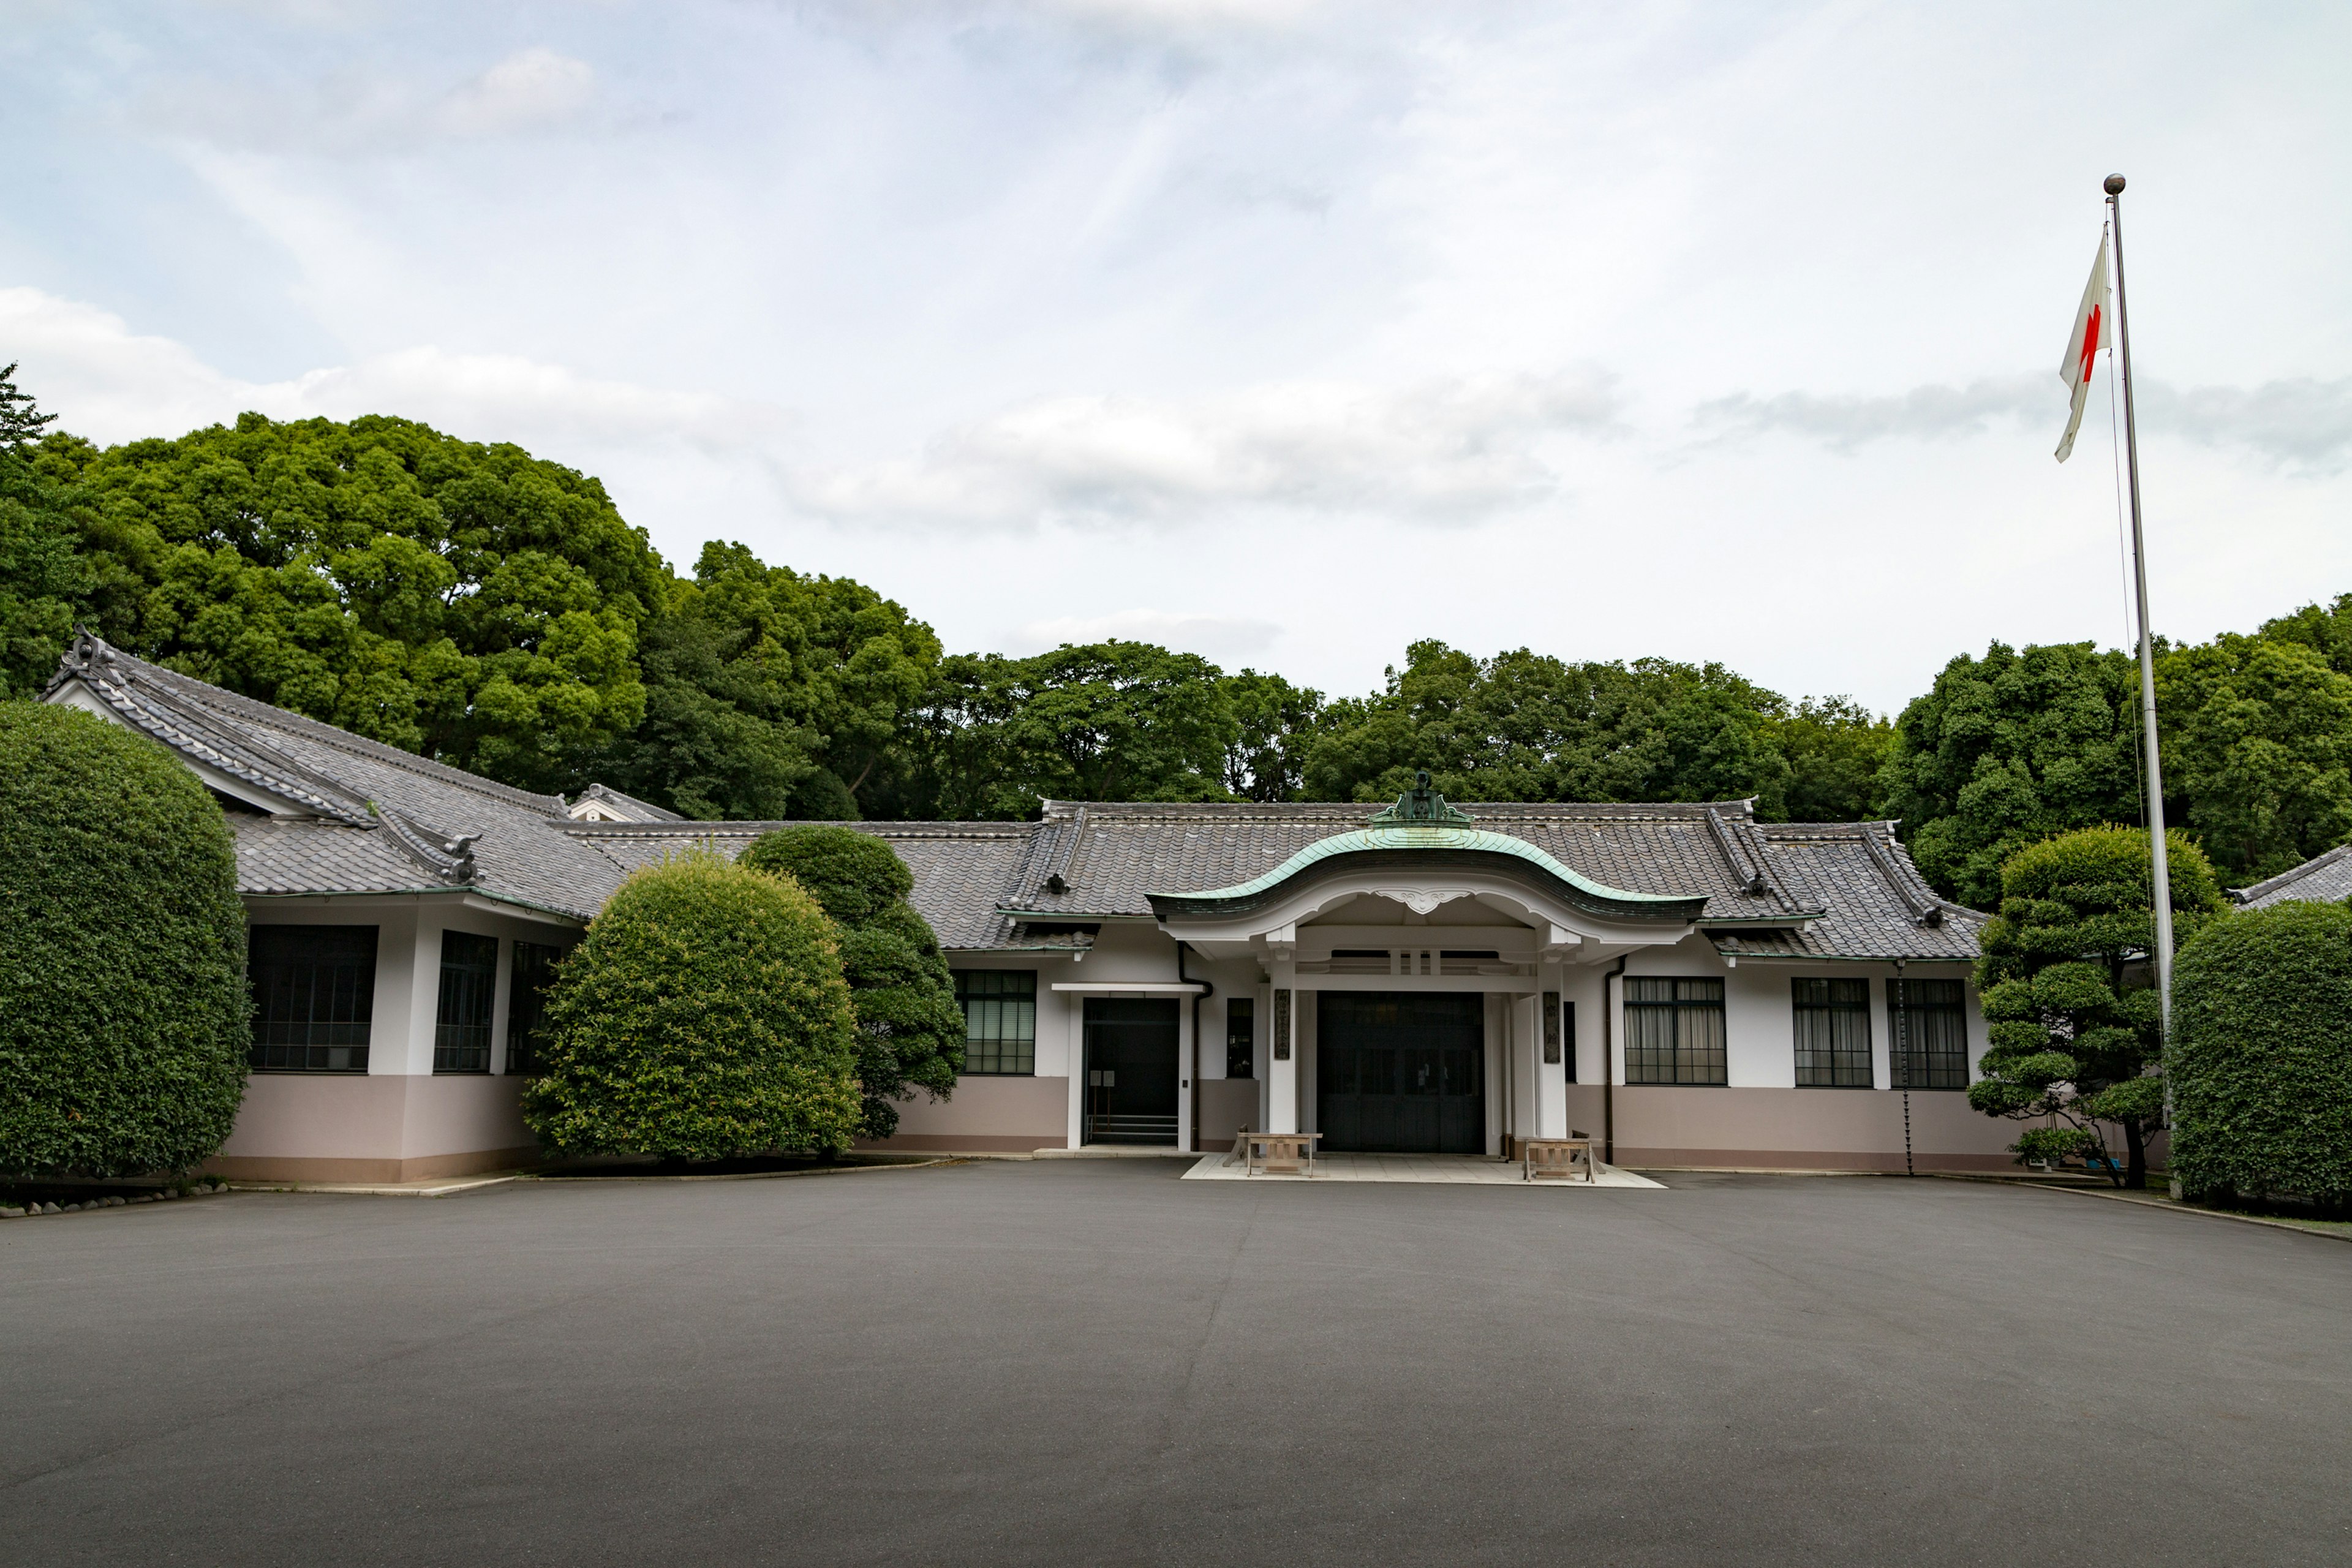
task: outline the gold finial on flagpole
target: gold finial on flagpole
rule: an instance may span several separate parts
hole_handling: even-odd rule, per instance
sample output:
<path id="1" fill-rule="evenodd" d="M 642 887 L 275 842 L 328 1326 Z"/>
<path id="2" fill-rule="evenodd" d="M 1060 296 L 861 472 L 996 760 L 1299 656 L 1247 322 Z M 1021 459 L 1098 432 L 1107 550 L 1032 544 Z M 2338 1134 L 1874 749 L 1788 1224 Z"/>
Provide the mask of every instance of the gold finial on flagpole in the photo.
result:
<path id="1" fill-rule="evenodd" d="M 2105 178 L 2103 188 L 2109 196 L 2118 195 L 2126 187 L 2126 177 L 2120 174 L 2113 174 Z"/>

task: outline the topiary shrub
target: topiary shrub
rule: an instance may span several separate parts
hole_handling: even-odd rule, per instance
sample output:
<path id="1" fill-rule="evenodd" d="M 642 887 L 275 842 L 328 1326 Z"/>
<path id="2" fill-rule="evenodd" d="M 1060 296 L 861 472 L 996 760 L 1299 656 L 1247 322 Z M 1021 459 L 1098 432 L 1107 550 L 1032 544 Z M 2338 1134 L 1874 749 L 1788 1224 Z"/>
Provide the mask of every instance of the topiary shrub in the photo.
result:
<path id="1" fill-rule="evenodd" d="M 524 1090 L 524 1117 L 544 1147 L 555 1154 L 638 1153 L 692 1160 L 845 1149 L 856 1133 L 859 1117 L 853 1019 L 832 925 L 812 898 L 792 883 L 698 850 L 634 872 L 609 900 L 561 967 L 549 996 L 543 1070 Z"/>
<path id="2" fill-rule="evenodd" d="M 2352 911 L 2340 905 L 2286 902 L 2213 923 L 2180 950 L 2175 973 L 2173 1037 L 2166 1061 L 2175 1093 L 2171 1170 L 2189 1196 L 2292 1194 L 2333 1206 L 2352 1202 Z"/>
<path id="3" fill-rule="evenodd" d="M 1977 974 L 1989 1037 L 1969 1102 L 1983 1114 L 2049 1123 L 2025 1131 L 2012 1147 L 2020 1161 L 2082 1156 L 2096 1161 L 2128 1188 L 2146 1186 L 2146 1135 L 2163 1122 L 2163 1080 L 2151 1071 L 2162 1051 L 2161 1008 L 2143 959 L 2155 944 L 2149 845 L 2146 831 L 2110 826 L 2061 835 L 2019 850 L 2003 863 L 2000 911 L 1983 930 Z M 2189 935 L 2224 907 L 2211 865 L 2191 840 L 2168 833 L 2172 901 L 2178 931 Z M 2107 1128 L 2121 1128 L 2126 1155 L 2120 1173 L 2107 1142 Z"/>
<path id="4" fill-rule="evenodd" d="M 110 1175 L 183 1171 L 210 1157 L 226 1138 L 241 1100 L 250 1047 L 250 1002 L 245 981 L 246 925 L 236 889 L 235 845 L 220 807 L 190 771 L 145 738 L 81 710 L 15 700 L 0 704 L 0 1173 Z"/>
<path id="5" fill-rule="evenodd" d="M 908 900 L 912 874 L 887 841 L 849 828 L 808 823 L 763 834 L 743 852 L 740 864 L 793 878 L 810 893 L 839 926 L 841 952 L 858 1026 L 858 1069 L 862 1103 L 862 1135 L 875 1140 L 891 1137 L 899 1124 L 897 1104 L 921 1089 L 940 1100 L 950 1096 L 964 1058 L 965 1022 L 934 932 Z"/>

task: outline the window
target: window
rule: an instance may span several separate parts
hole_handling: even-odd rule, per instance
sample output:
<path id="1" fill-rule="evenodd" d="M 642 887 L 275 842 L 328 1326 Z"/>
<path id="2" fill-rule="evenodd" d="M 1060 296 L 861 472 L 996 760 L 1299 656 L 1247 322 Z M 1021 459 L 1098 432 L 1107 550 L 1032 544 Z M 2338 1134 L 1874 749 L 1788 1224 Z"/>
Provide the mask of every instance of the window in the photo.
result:
<path id="1" fill-rule="evenodd" d="M 441 940 L 441 961 L 434 1062 L 435 1073 L 486 1073 L 488 1069 L 497 973 L 498 940 L 457 931 L 444 931 Z"/>
<path id="2" fill-rule="evenodd" d="M 1255 1058 L 1254 1051 L 1254 998 L 1238 997 L 1228 1000 L 1226 1011 L 1226 1078 L 1247 1079 L 1254 1077 Z"/>
<path id="3" fill-rule="evenodd" d="M 1870 1088 L 1874 1086 L 1870 1024 L 1870 988 L 1867 979 L 1797 978 L 1792 980 L 1796 1081 L 1799 1087 Z"/>
<path id="4" fill-rule="evenodd" d="M 1716 978 L 1628 978 L 1624 982 L 1626 1080 L 1629 1084 L 1722 1085 L 1727 1083 L 1723 982 Z"/>
<path id="5" fill-rule="evenodd" d="M 1034 1070 L 1036 975 L 1034 971 L 958 970 L 953 973 L 957 999 L 965 1014 L 967 1031 L 964 1073 L 977 1075 L 1031 1075 Z"/>
<path id="6" fill-rule="evenodd" d="M 510 1075 L 536 1072 L 546 1029 L 545 992 L 553 981 L 553 968 L 562 951 L 551 946 L 518 941 L 513 942 L 505 1070 Z"/>
<path id="7" fill-rule="evenodd" d="M 256 1009 L 249 1066 L 261 1071 L 367 1072 L 378 931 L 375 926 L 256 926 L 249 932 L 248 976 Z"/>
<path id="8" fill-rule="evenodd" d="M 1893 1086 L 1916 1089 L 1967 1089 L 1969 1076 L 1963 985 L 1958 979 L 1889 981 L 1889 998 L 1893 1033 Z"/>

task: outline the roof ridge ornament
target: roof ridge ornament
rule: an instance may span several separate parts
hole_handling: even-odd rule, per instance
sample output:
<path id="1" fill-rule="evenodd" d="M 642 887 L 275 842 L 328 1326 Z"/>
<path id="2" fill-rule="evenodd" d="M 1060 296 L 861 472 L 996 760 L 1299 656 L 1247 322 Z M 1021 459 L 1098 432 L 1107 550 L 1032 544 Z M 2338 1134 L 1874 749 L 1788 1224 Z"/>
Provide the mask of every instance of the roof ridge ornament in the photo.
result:
<path id="1" fill-rule="evenodd" d="M 1441 794 L 1432 787 L 1430 773 L 1425 769 L 1415 772 L 1415 786 L 1401 795 L 1394 804 L 1376 813 L 1369 819 L 1371 826 L 1468 826 L 1475 820 L 1467 814 L 1450 805 Z"/>

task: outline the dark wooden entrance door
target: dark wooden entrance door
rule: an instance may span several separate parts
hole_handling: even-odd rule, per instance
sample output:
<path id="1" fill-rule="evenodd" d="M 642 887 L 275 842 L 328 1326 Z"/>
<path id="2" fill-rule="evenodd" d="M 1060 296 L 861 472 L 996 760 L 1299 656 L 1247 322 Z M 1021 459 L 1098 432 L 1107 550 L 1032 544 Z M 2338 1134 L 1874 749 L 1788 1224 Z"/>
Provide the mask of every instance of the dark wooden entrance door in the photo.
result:
<path id="1" fill-rule="evenodd" d="M 1084 1010 L 1085 1089 L 1084 1142 L 1175 1145 L 1178 1128 L 1179 1004 L 1174 998 L 1087 998 Z"/>
<path id="2" fill-rule="evenodd" d="M 1484 998 L 1476 994 L 1327 992 L 1320 994 L 1317 1021 L 1318 1123 L 1324 1149 L 1370 1152 L 1483 1153 Z"/>

